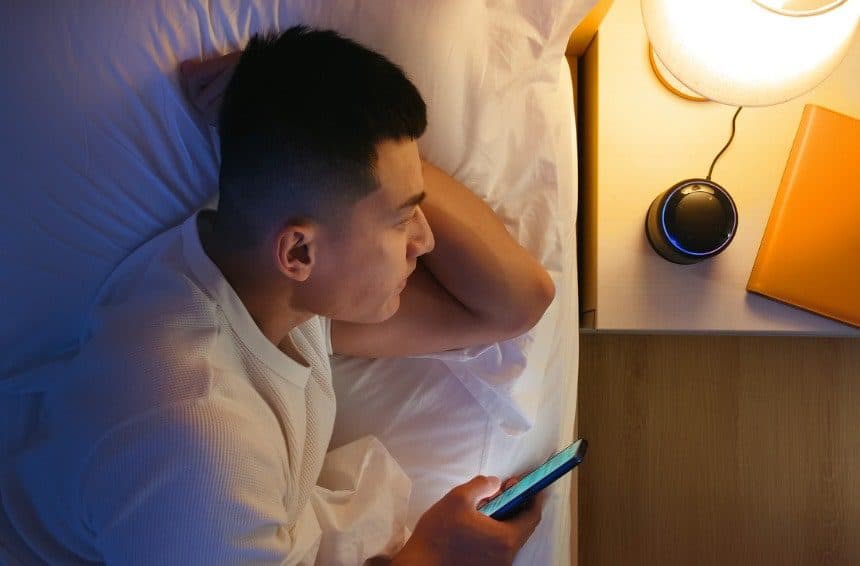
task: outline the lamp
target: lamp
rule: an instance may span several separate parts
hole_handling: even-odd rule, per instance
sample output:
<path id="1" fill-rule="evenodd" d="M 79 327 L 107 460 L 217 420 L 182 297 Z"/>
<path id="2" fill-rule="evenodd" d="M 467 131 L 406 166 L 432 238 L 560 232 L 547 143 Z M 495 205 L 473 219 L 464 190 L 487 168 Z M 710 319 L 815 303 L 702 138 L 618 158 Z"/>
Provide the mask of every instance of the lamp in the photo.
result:
<path id="1" fill-rule="evenodd" d="M 674 93 L 688 100 L 718 102 L 739 107 L 732 120 L 732 136 L 714 160 L 706 179 L 688 179 L 661 193 L 652 204 L 646 222 L 646 232 L 653 248 L 665 258 L 678 263 L 693 263 L 717 254 L 731 242 L 737 226 L 737 213 L 728 191 L 710 179 L 714 165 L 733 139 L 737 116 L 743 106 L 767 106 L 787 101 L 811 90 L 831 74 L 847 52 L 860 19 L 860 0 L 640 0 L 643 20 L 651 46 L 650 56 L 652 67 L 662 83 Z"/>

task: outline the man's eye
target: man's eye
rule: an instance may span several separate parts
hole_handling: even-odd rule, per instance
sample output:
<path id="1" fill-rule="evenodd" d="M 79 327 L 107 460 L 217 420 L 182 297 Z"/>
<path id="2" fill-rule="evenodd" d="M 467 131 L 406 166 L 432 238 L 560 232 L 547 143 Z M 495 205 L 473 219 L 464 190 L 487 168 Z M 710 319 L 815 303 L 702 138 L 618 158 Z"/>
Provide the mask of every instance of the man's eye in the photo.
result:
<path id="1" fill-rule="evenodd" d="M 417 208 L 411 215 L 402 220 L 399 224 L 400 225 L 404 225 L 415 218 L 417 214 Z"/>

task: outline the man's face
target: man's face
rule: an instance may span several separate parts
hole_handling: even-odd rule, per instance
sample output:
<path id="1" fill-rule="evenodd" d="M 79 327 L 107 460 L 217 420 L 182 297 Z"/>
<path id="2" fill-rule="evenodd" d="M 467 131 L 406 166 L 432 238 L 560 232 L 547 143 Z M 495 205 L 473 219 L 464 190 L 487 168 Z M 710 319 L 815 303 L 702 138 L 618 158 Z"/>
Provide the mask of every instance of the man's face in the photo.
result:
<path id="1" fill-rule="evenodd" d="M 336 237 L 325 231 L 318 240 L 315 264 L 303 292 L 305 300 L 311 311 L 333 319 L 364 323 L 377 323 L 389 318 L 399 309 L 401 293 L 406 285 L 406 279 L 415 268 L 418 256 L 430 252 L 434 246 L 433 234 L 418 204 L 423 193 L 422 169 L 416 141 L 388 141 L 377 144 L 378 159 L 375 172 L 380 187 L 357 202 L 340 235 Z"/>

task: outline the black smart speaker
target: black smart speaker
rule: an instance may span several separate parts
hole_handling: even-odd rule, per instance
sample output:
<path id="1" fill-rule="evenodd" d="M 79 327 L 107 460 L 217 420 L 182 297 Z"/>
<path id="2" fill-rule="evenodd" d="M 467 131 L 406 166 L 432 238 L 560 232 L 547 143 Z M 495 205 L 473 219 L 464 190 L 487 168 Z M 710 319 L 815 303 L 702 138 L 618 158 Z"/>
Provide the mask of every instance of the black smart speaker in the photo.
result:
<path id="1" fill-rule="evenodd" d="M 646 216 L 645 229 L 650 244 L 659 255 L 672 262 L 680 264 L 692 264 L 717 255 L 730 244 L 735 234 L 738 220 L 737 209 L 732 198 L 723 187 L 707 179 L 691 178 L 680 182 L 657 196 L 652 203 Z"/>

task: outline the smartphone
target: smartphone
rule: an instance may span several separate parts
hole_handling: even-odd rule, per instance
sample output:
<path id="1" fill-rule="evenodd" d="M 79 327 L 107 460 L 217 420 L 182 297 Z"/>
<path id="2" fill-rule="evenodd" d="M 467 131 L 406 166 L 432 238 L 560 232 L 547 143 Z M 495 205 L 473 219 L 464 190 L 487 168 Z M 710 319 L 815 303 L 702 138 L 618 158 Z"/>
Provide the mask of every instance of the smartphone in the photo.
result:
<path id="1" fill-rule="evenodd" d="M 477 510 L 495 519 L 501 520 L 509 517 L 515 513 L 527 500 L 571 470 L 583 460 L 587 447 L 587 441 L 580 438 L 564 449 L 552 456 L 542 465 L 520 479 L 517 483 L 490 500 Z"/>

